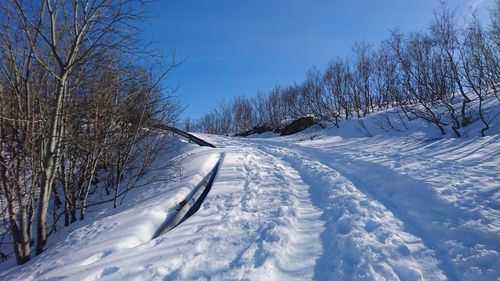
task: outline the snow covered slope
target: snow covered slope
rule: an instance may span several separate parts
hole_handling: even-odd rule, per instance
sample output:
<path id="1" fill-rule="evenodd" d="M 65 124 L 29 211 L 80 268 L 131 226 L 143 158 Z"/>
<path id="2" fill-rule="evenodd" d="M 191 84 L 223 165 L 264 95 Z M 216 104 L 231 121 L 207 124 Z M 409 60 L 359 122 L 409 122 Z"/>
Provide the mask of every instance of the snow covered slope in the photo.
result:
<path id="1" fill-rule="evenodd" d="M 0 280 L 415 280 L 500 280 L 500 138 L 497 119 L 487 137 L 475 137 L 471 131 L 466 138 L 437 137 L 424 123 L 409 124 L 410 130 L 393 120 L 391 131 L 381 124 L 381 114 L 365 118 L 347 122 L 339 129 L 332 127 L 322 130 L 312 128 L 302 133 L 287 137 L 235 138 L 206 135 L 199 136 L 217 145 L 218 149 L 194 148 L 190 151 L 192 162 L 184 164 L 185 170 L 182 180 L 173 184 L 156 187 L 161 193 L 130 205 L 81 227 L 24 266 L 18 266 L 0 273 Z M 155 229 L 214 164 L 222 154 L 221 166 L 211 190 L 198 212 L 165 235 L 151 239 Z"/>

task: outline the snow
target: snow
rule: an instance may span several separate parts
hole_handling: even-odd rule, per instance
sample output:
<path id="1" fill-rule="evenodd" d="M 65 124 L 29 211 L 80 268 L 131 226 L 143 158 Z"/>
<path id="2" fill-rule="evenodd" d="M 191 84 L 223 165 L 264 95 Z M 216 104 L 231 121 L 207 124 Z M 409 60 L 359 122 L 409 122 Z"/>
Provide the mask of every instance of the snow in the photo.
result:
<path id="1" fill-rule="evenodd" d="M 141 188 L 117 210 L 104 210 L 89 222 L 56 241 L 46 252 L 25 265 L 2 270 L 0 280 L 500 280 L 500 140 L 498 115 L 492 115 L 492 128 L 486 137 L 477 136 L 478 125 L 472 125 L 463 138 L 436 135 L 436 128 L 418 120 L 407 123 L 408 131 L 393 112 L 380 113 L 342 123 L 339 129 L 328 123 L 326 130 L 316 127 L 291 136 L 281 137 L 271 134 L 254 135 L 250 138 L 236 138 L 198 134 L 202 138 L 214 144 L 219 148 L 200 148 L 192 145 L 186 150 L 182 176 L 175 181 Z M 169 232 L 153 239 L 154 234 L 162 223 L 175 213 L 177 206 L 210 170 L 221 156 L 221 165 L 211 190 L 198 212 Z M 500 111 L 498 103 L 488 106 L 493 113 Z M 388 128 L 386 120 L 391 120 L 392 128 Z"/>

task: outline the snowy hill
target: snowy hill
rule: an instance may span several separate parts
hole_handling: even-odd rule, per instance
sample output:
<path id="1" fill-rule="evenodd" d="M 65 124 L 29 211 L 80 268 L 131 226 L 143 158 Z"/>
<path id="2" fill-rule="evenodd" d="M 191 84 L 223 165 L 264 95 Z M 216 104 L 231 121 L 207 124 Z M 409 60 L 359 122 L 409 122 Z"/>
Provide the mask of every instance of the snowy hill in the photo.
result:
<path id="1" fill-rule="evenodd" d="M 122 207 L 112 212 L 105 210 L 92 221 L 63 236 L 44 253 L 24 265 L 6 269 L 0 273 L 0 280 L 368 280 L 498 280 L 500 276 L 500 143 L 499 104 L 495 102 L 489 106 L 493 124 L 486 137 L 478 137 L 477 128 L 471 125 L 463 138 L 436 135 L 436 129 L 418 119 L 405 124 L 390 112 L 380 112 L 363 118 L 346 121 L 339 129 L 328 123 L 326 129 L 312 127 L 301 133 L 285 137 L 278 137 L 271 134 L 255 135 L 248 138 L 235 138 L 199 134 L 202 138 L 217 145 L 217 149 L 189 146 L 185 151 L 188 161 L 183 164 L 182 176 L 173 183 L 142 188 Z M 179 203 L 210 170 L 221 155 L 221 166 L 211 190 L 198 212 L 168 233 L 153 239 L 155 232 L 165 219 L 175 211 Z"/>

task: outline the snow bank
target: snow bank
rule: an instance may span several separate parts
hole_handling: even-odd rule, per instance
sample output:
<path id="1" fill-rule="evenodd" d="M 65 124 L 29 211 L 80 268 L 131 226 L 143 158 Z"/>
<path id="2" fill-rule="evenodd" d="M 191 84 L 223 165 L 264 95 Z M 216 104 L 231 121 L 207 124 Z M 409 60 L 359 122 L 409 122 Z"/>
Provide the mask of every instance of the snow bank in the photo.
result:
<path id="1" fill-rule="evenodd" d="M 184 161 L 175 182 L 151 184 L 131 191 L 123 205 L 115 209 L 100 209 L 99 213 L 95 215 L 93 222 L 89 223 L 89 219 L 78 223 L 83 225 L 76 229 L 77 225 L 70 225 L 73 231 L 60 241 L 51 241 L 52 246 L 44 253 L 24 265 L 15 267 L 0 274 L 0 280 L 52 280 L 56 279 L 81 280 L 91 280 L 96 279 L 120 272 L 122 267 L 116 266 L 115 260 L 122 260 L 124 256 L 134 256 L 144 244 L 150 242 L 157 230 L 167 218 L 175 214 L 179 202 L 183 200 L 213 167 L 219 157 L 219 153 L 209 148 L 200 148 L 190 144 L 184 155 Z M 128 263 L 135 264 L 134 259 L 128 259 Z M 122 268 L 127 268 L 128 264 L 124 264 Z"/>

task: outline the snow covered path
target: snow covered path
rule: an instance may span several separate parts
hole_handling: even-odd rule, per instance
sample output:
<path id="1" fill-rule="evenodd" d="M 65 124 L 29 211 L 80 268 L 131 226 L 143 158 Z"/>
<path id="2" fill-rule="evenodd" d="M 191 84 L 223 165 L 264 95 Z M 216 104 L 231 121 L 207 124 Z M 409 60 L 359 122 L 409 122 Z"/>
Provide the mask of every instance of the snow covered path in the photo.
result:
<path id="1" fill-rule="evenodd" d="M 263 144 L 233 139 L 221 139 L 225 155 L 216 181 L 202 208 L 197 214 L 161 239 L 165 242 L 182 238 L 186 243 L 175 250 L 184 253 L 172 267 L 165 268 L 165 272 L 172 272 L 168 279 L 188 279 L 210 278 L 232 280 L 367 280 L 384 279 L 393 280 L 435 280 L 456 279 L 448 273 L 444 273 L 433 249 L 427 246 L 424 240 L 405 229 L 406 223 L 393 214 L 392 210 L 376 199 L 360 190 L 353 182 L 334 169 L 301 153 L 299 149 L 291 149 L 267 143 Z"/>
<path id="2" fill-rule="evenodd" d="M 313 280 L 360 280 L 385 278 L 391 280 L 442 280 L 446 279 L 439 267 L 433 251 L 425 246 L 424 242 L 419 238 L 405 231 L 403 223 L 395 217 L 385 206 L 362 192 L 350 181 L 335 170 L 292 149 L 277 146 L 267 142 L 261 145 L 257 144 L 254 149 L 255 153 L 262 155 L 274 155 L 273 160 L 281 162 L 280 166 L 291 172 L 308 186 L 308 193 L 314 205 L 322 211 L 320 219 L 325 227 L 320 236 L 323 251 L 318 256 L 313 268 L 308 269 L 314 271 Z M 230 144 L 241 147 L 249 147 L 250 143 L 246 141 L 241 143 L 234 140 L 228 143 L 226 139 L 226 145 Z M 289 187 L 282 182 L 282 188 Z"/>
<path id="3" fill-rule="evenodd" d="M 166 279 L 198 279 L 202 277 L 217 279 L 240 280 L 248 279 L 255 280 L 308 280 L 313 278 L 311 269 L 322 251 L 319 235 L 323 230 L 320 218 L 321 212 L 313 206 L 309 198 L 308 186 L 304 184 L 296 172 L 273 157 L 251 148 L 227 148 L 217 178 L 202 208 L 198 213 L 163 237 L 158 238 L 164 243 L 182 238 L 185 243 L 174 250 L 183 254 L 165 270 L 173 274 Z"/>
<path id="4" fill-rule="evenodd" d="M 0 274 L 0 280 L 311 280 L 495 280 L 500 278 L 500 195 L 498 170 L 500 166 L 500 140 L 498 136 L 474 139 L 467 141 L 445 139 L 427 144 L 417 139 L 376 137 L 345 139 L 322 135 L 312 141 L 309 135 L 272 139 L 246 139 L 212 136 L 202 136 L 217 145 L 217 149 L 197 148 L 189 152 L 191 162 L 186 164 L 185 178 L 171 187 L 158 186 L 153 190 L 145 190 L 146 198 L 136 197 L 137 205 L 85 225 L 24 266 Z M 220 168 L 211 189 L 201 207 L 194 215 L 167 233 L 152 239 L 155 229 L 213 166 L 221 154 Z"/>
<path id="5" fill-rule="evenodd" d="M 289 149 L 273 147 L 262 147 L 291 162 L 299 169 L 303 171 L 303 175 L 318 193 L 316 201 L 318 205 L 322 205 L 325 212 L 323 217 L 328 221 L 329 231 L 324 233 L 324 245 L 329 249 L 323 256 L 326 263 L 324 269 L 319 271 L 322 275 L 319 280 L 328 278 L 349 280 L 380 278 L 410 280 L 442 280 L 444 277 L 435 258 L 435 253 L 427 247 L 420 237 L 413 235 L 406 230 L 405 223 L 390 210 L 385 202 L 379 200 L 362 187 L 359 182 L 351 180 L 361 176 L 369 175 L 367 170 L 355 172 L 356 176 L 352 178 L 348 178 L 342 173 L 321 162 Z"/>
<path id="6" fill-rule="evenodd" d="M 273 155 L 297 171 L 305 183 L 309 185 L 313 204 L 321 210 L 326 229 L 321 236 L 324 252 L 315 265 L 315 279 L 377 279 L 382 278 L 408 280 L 494 280 L 499 278 L 500 253 L 498 195 L 498 175 L 494 172 L 498 165 L 498 137 L 494 136 L 465 143 L 443 145 L 438 152 L 432 150 L 437 144 L 418 150 L 423 144 L 418 141 L 400 146 L 406 147 L 406 151 L 395 149 L 384 151 L 386 144 L 375 139 L 368 140 L 371 152 L 359 143 L 354 144 L 314 142 L 292 142 L 280 140 L 218 140 L 226 144 L 245 146 L 255 145 L 257 149 Z M 484 153 L 489 151 L 490 158 L 484 159 Z M 442 147 L 448 147 L 447 151 L 443 151 Z"/>

